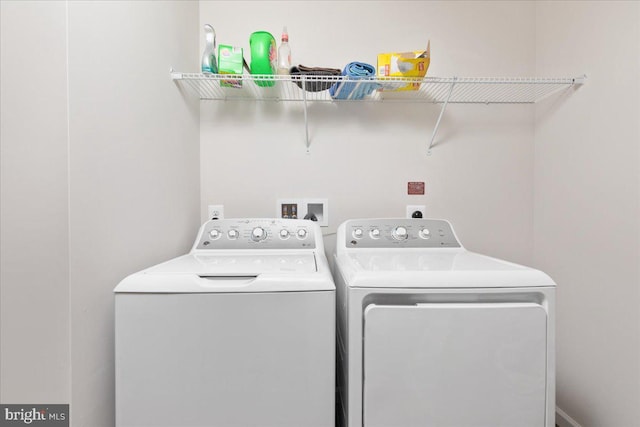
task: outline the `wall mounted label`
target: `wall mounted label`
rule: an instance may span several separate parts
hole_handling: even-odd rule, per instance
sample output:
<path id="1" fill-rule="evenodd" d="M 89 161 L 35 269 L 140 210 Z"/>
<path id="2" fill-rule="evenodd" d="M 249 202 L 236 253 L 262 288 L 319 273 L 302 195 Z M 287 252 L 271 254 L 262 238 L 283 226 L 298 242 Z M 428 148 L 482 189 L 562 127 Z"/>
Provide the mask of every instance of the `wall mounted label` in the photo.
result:
<path id="1" fill-rule="evenodd" d="M 425 193 L 425 183 L 423 182 L 408 182 L 408 194 L 411 195 L 424 195 Z"/>

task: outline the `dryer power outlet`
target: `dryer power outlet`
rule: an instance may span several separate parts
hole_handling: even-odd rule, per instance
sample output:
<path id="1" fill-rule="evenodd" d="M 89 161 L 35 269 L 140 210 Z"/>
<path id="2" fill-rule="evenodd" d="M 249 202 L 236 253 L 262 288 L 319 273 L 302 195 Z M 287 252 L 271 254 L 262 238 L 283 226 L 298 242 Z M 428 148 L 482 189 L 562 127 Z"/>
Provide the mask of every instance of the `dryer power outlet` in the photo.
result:
<path id="1" fill-rule="evenodd" d="M 426 209 L 425 205 L 407 205 L 406 208 L 406 218 L 425 218 L 426 210 Z"/>

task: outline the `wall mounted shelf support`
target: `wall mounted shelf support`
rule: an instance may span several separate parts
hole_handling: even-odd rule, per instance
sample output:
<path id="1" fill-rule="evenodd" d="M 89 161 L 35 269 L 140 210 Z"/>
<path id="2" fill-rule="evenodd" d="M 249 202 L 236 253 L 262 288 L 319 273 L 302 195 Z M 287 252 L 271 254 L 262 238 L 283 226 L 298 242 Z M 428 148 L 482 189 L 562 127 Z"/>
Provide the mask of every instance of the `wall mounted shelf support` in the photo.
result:
<path id="1" fill-rule="evenodd" d="M 302 92 L 303 98 L 304 122 L 305 126 L 305 133 L 306 151 L 308 155 L 310 151 L 310 142 L 308 126 L 308 114 L 307 95 L 307 91 L 303 90 Z M 303 81 L 303 87 L 306 87 L 306 81 Z"/>
<path id="2" fill-rule="evenodd" d="M 433 130 L 430 142 L 427 151 L 427 155 L 431 155 L 431 151 L 441 120 L 443 116 L 452 94 L 457 79 L 455 76 L 450 84 L 450 88 L 446 99 L 443 104 L 439 115 Z"/>

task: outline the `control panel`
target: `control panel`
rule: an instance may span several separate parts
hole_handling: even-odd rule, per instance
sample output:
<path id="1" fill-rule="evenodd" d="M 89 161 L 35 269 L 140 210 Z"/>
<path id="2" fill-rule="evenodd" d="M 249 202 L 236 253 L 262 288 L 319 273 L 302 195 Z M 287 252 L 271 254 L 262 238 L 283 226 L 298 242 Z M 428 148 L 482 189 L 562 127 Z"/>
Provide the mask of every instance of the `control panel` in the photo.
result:
<path id="1" fill-rule="evenodd" d="M 196 243 L 196 249 L 312 249 L 316 248 L 315 224 L 307 220 L 279 219 L 226 219 L 222 220 L 213 220 L 205 223 Z"/>
<path id="2" fill-rule="evenodd" d="M 363 219 L 347 221 L 345 225 L 345 247 L 350 248 L 422 248 L 461 247 L 449 223 L 443 220 L 425 219 Z"/>

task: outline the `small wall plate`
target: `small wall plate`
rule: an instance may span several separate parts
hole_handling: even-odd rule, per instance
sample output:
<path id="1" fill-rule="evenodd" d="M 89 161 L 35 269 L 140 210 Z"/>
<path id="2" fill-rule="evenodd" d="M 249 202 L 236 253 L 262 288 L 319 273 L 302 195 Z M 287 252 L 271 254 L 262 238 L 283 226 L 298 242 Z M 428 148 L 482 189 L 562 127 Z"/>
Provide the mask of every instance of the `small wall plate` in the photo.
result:
<path id="1" fill-rule="evenodd" d="M 308 216 L 313 216 L 320 226 L 325 227 L 329 226 L 328 215 L 328 199 L 324 198 L 287 198 L 285 199 L 278 199 L 276 207 L 276 216 L 279 218 L 284 218 L 303 219 Z"/>

